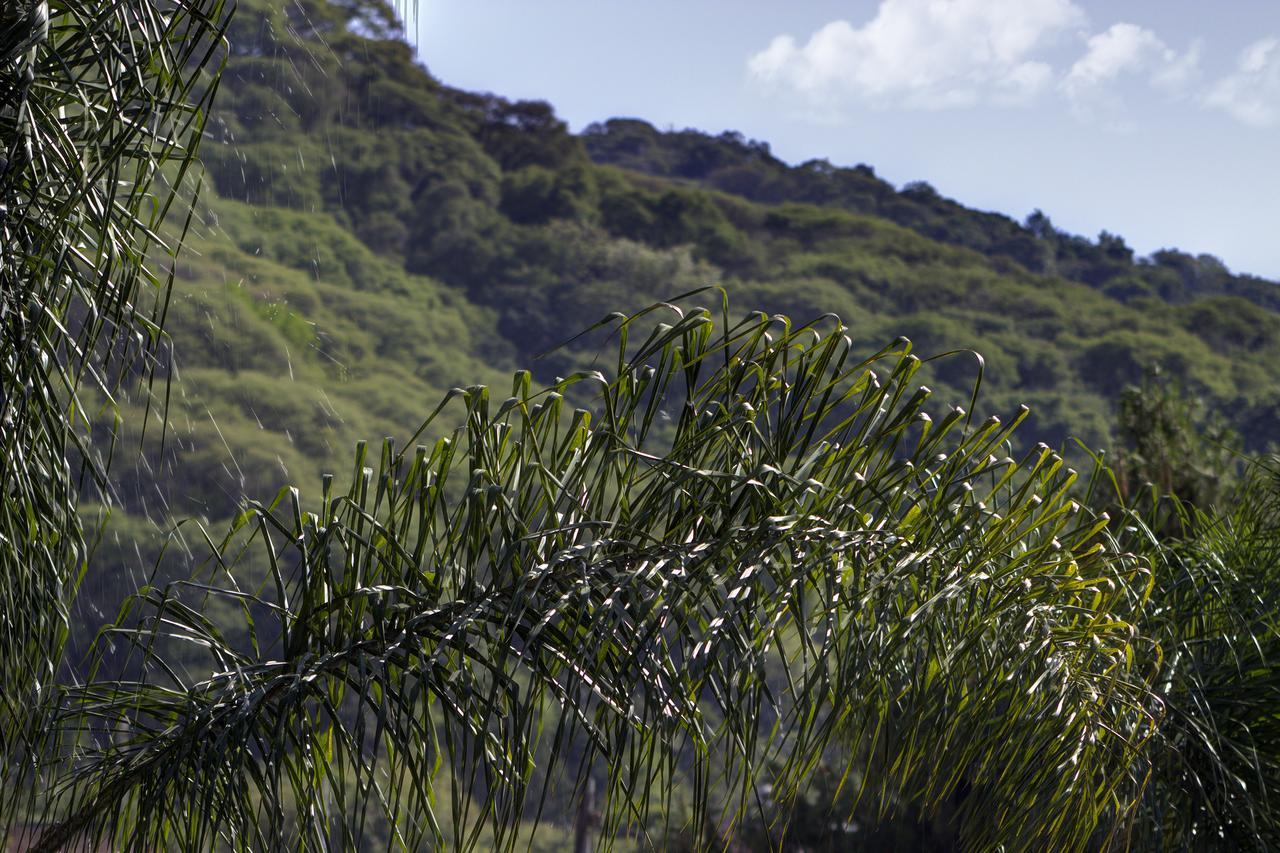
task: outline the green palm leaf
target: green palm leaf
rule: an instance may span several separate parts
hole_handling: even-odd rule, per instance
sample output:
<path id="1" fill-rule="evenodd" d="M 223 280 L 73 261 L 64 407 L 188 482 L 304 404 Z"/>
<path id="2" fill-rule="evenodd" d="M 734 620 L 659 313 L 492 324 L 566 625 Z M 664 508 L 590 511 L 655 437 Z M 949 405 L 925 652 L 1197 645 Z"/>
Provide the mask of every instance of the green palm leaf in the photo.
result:
<path id="1" fill-rule="evenodd" d="M 1258 463 L 1223 513 L 1192 510 L 1184 525 L 1192 534 L 1176 540 L 1156 543 L 1148 528 L 1135 518 L 1134 530 L 1145 534 L 1144 550 L 1151 552 L 1157 581 L 1143 621 L 1144 631 L 1159 643 L 1160 656 L 1152 661 L 1151 681 L 1163 711 L 1159 735 L 1140 763 L 1151 779 L 1142 802 L 1133 842 L 1139 846 L 1186 849 L 1267 849 L 1280 845 L 1280 818 L 1273 800 L 1280 787 L 1280 624 L 1275 605 L 1280 592 L 1280 481 L 1270 466 Z M 1169 516 L 1158 506 L 1146 515 L 1157 521 Z"/>
<path id="2" fill-rule="evenodd" d="M 886 803 L 904 798 L 929 811 L 959 802 L 957 830 L 969 846 L 1080 848 L 1116 805 L 1133 757 L 1152 727 L 1148 693 L 1130 670 L 1136 631 L 1125 616 L 1148 577 L 1137 561 L 1110 548 L 1104 519 L 1095 519 L 1068 496 L 1075 474 L 1043 446 L 1018 463 L 1004 455 L 1017 420 L 974 423 L 961 408 L 930 418 L 929 391 L 911 382 L 921 363 L 904 340 L 866 360 L 856 356 L 833 318 L 800 328 L 759 314 L 737 322 L 669 307 L 671 322 L 651 325 L 651 312 L 624 320 L 613 374 L 582 373 L 536 393 L 523 373 L 503 401 L 481 387 L 458 389 L 433 418 L 457 408 L 461 427 L 432 446 L 397 453 L 389 442 L 375 461 L 358 451 L 350 488 L 306 512 L 295 491 L 245 512 L 202 578 L 144 592 L 109 635 L 134 645 L 128 680 L 93 681 L 77 694 L 68 719 L 99 735 L 58 790 L 64 833 L 85 832 L 131 846 L 254 847 L 278 838 L 309 849 L 354 844 L 373 821 L 394 827 L 397 845 L 465 848 L 481 840 L 510 849 L 558 769 L 583 783 L 591 766 L 606 777 L 604 835 L 712 827 L 712 814 L 743 814 L 765 780 L 780 797 L 797 789 L 820 756 L 848 743 L 851 765 L 873 761 L 879 774 L 859 779 L 859 797 Z M 245 587 L 254 558 L 263 566 L 261 585 Z M 685 812 L 672 798 L 677 786 L 691 793 Z M 591 401 L 590 409 L 567 410 L 570 396 Z"/>
<path id="3" fill-rule="evenodd" d="M 110 428 L 111 394 L 123 380 L 150 376 L 160 341 L 168 290 L 167 271 L 147 261 L 175 254 L 183 228 L 162 236 L 162 224 L 174 201 L 192 196 L 187 176 L 201 132 L 203 109 L 214 88 L 218 43 L 227 10 L 220 0 L 120 0 L 99 3 L 14 1 L 0 11 L 0 493 L 0 604 L 5 614 L 0 633 L 0 760 L 7 776 L 0 817 L 3 825 L 32 810 L 29 773 L 50 730 L 43 715 L 67 673 L 63 659 L 72 601 L 89 553 L 76 502 L 84 482 L 102 484 L 106 461 L 86 448 L 85 435 L 100 406 Z"/>

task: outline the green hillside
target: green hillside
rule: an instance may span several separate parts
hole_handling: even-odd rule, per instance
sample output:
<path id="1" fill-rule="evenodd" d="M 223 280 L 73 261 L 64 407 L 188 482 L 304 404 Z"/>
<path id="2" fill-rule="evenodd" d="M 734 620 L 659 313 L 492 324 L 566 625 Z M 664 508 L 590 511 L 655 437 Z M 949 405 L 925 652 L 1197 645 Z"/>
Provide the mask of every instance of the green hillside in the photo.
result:
<path id="1" fill-rule="evenodd" d="M 245 495 L 267 499 L 285 482 L 309 486 L 344 463 L 356 439 L 408 438 L 449 387 L 502 380 L 519 365 L 547 381 L 590 363 L 593 352 L 569 348 L 537 358 L 613 310 L 628 311 L 706 285 L 724 287 L 735 310 L 761 309 L 806 320 L 834 311 L 869 352 L 903 334 L 924 354 L 971 349 L 983 354 L 983 397 L 994 412 L 1030 405 L 1033 415 L 1023 433 L 1059 446 L 1072 437 L 1105 447 L 1118 393 L 1156 366 L 1222 414 L 1252 450 L 1270 444 L 1280 403 L 1280 291 L 1270 282 L 1232 275 L 1219 260 L 1166 251 L 1142 260 L 1116 235 L 1092 241 L 1059 232 L 1039 212 L 1024 222 L 968 209 L 918 182 L 897 190 L 865 166 L 837 168 L 822 160 L 790 167 L 739 134 L 660 133 L 640 120 L 610 120 L 574 137 L 549 105 L 452 90 L 417 64 L 388 7 L 375 2 L 274 4 L 242 2 L 229 37 L 231 54 L 202 153 L 210 177 L 169 312 L 175 359 L 163 456 L 157 435 L 144 462 L 118 469 L 117 496 L 129 511 L 152 516 L 229 516 Z M 940 403 L 967 402 L 979 360 L 945 358 L 927 377 Z M 141 400 L 123 418 L 131 439 L 141 432 Z"/>

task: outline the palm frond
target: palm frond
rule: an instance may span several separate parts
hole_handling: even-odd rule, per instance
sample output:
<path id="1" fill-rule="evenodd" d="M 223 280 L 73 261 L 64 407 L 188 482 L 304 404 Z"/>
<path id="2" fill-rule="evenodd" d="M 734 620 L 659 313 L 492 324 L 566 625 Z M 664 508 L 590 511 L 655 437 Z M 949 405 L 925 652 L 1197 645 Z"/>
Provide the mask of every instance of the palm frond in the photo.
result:
<path id="1" fill-rule="evenodd" d="M 1141 761 L 1152 780 L 1146 791 L 1135 841 L 1139 846 L 1183 849 L 1268 848 L 1280 845 L 1280 815 L 1274 799 L 1280 792 L 1280 647 L 1280 620 L 1274 603 L 1280 598 L 1280 477 L 1264 463 L 1254 463 L 1242 487 L 1220 514 L 1196 510 L 1183 526 L 1191 535 L 1176 540 L 1158 541 L 1138 519 L 1132 519 L 1135 532 L 1144 532 L 1155 567 L 1156 584 L 1143 621 L 1144 631 L 1156 641 L 1161 653 L 1153 663 L 1151 682 L 1162 706 L 1160 734 Z"/>
<path id="2" fill-rule="evenodd" d="M 1149 577 L 1138 561 L 1112 548 L 1105 525 L 1069 497 L 1075 473 L 1043 445 L 1019 462 L 1007 457 L 1008 437 L 1024 413 L 977 422 L 961 407 L 930 416 L 930 390 L 912 384 L 921 363 L 905 340 L 860 359 L 833 317 L 802 327 L 757 314 L 740 321 L 667 306 L 670 322 L 653 325 L 653 311 L 623 320 L 613 375 L 583 372 L 537 392 L 522 372 L 504 400 L 482 387 L 456 389 L 432 418 L 457 410 L 461 427 L 431 446 L 357 453 L 350 486 L 307 511 L 294 490 L 245 511 L 201 578 L 144 591 L 107 637 L 135 649 L 124 680 L 107 676 L 86 685 L 66 713 L 85 736 L 53 809 L 64 821 L 44 847 L 80 832 L 124 846 L 251 847 L 284 839 L 309 849 L 354 844 L 373 823 L 391 827 L 397 847 L 513 847 L 557 772 L 583 784 L 592 767 L 606 778 L 603 837 L 714 827 L 751 807 L 761 782 L 786 797 L 824 754 L 844 745 L 861 798 L 957 809 L 957 833 L 971 846 L 1080 848 L 1116 802 L 1153 720 L 1146 690 L 1130 669 L 1136 630 L 1126 618 Z M 673 798 L 678 778 L 692 801 L 683 814 Z M 573 397 L 591 407 L 567 411 Z"/>
<path id="3" fill-rule="evenodd" d="M 125 379 L 146 378 L 151 372 L 145 357 L 158 351 L 168 291 L 168 273 L 148 260 L 175 253 L 183 228 L 162 236 L 162 224 L 176 200 L 190 197 L 188 177 L 218 66 L 217 47 L 227 9 L 221 0 L 110 0 L 103 2 L 16 0 L 0 14 L 0 492 L 0 603 L 6 616 L 0 629 L 0 761 L 6 770 L 6 794 L 0 798 L 0 824 L 6 825 L 30 809 L 30 774 L 47 722 L 42 714 L 56 694 L 75 590 L 85 567 L 88 549 L 76 502 L 85 480 L 101 482 L 105 462 L 84 447 L 83 431 L 103 399 L 109 423 L 113 390 Z"/>

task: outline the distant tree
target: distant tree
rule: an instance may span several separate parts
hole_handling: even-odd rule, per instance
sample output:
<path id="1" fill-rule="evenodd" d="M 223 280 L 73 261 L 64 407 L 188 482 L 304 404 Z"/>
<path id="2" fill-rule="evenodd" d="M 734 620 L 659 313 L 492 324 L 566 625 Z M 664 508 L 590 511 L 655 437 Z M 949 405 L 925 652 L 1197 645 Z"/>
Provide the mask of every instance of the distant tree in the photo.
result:
<path id="1" fill-rule="evenodd" d="M 1051 271 L 1053 253 L 1050 244 L 1024 231 L 1020 231 L 1005 239 L 1000 241 L 993 246 L 993 253 L 1011 258 L 1029 270 L 1040 273 Z"/>
<path id="2" fill-rule="evenodd" d="M 802 170 L 816 175 L 825 176 L 833 175 L 836 171 L 835 167 L 828 159 L 822 158 L 815 158 L 803 162 L 798 168 Z"/>
<path id="3" fill-rule="evenodd" d="M 1192 508 L 1207 512 L 1221 505 L 1238 476 L 1242 457 L 1238 437 L 1220 418 L 1207 414 L 1202 400 L 1189 394 L 1177 381 L 1162 375 L 1158 368 L 1151 369 L 1140 384 L 1123 390 L 1117 407 L 1116 440 L 1112 464 L 1121 503 L 1150 514 L 1162 534 L 1175 535 Z"/>
<path id="4" fill-rule="evenodd" d="M 540 224 L 555 219 L 573 219 L 584 222 L 595 218 L 598 202 L 593 174 L 579 163 L 556 171 L 535 165 L 503 175 L 500 211 L 517 224 Z"/>
<path id="5" fill-rule="evenodd" d="M 920 180 L 909 182 L 902 187 L 901 194 L 919 201 L 930 202 L 939 199 L 940 195 L 934 187 L 926 181 Z"/>
<path id="6" fill-rule="evenodd" d="M 1043 240 L 1050 240 L 1057 236 L 1057 232 L 1048 216 L 1040 210 L 1036 209 L 1026 217 L 1024 226 L 1035 238 Z"/>
<path id="7" fill-rule="evenodd" d="M 1098 236 L 1098 247 L 1106 258 L 1110 260 L 1131 264 L 1133 260 L 1133 250 L 1129 248 L 1121 236 L 1112 234 L 1104 230 Z"/>
<path id="8" fill-rule="evenodd" d="M 556 116 L 551 105 L 543 101 L 524 101 L 510 102 L 492 95 L 482 96 L 456 92 L 455 99 L 476 120 L 476 136 L 489 154 L 506 170 L 511 171 L 534 165 L 557 169 L 584 156 L 578 139 L 569 133 L 567 124 Z"/>

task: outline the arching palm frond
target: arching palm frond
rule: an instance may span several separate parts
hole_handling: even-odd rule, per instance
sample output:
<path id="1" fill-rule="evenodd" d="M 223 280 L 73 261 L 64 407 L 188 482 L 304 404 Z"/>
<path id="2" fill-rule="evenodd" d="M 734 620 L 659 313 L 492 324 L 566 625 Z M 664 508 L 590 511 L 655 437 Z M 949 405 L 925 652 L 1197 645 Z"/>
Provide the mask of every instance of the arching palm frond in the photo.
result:
<path id="1" fill-rule="evenodd" d="M 480 387 L 456 390 L 432 418 L 459 410 L 462 426 L 430 447 L 357 455 L 350 487 L 306 509 L 294 491 L 244 513 L 202 578 L 144 591 L 106 639 L 135 648 L 125 678 L 91 681 L 68 710 L 68 723 L 99 734 L 62 779 L 46 850 L 77 833 L 131 847 L 353 846 L 377 823 L 405 847 L 514 846 L 557 769 L 582 783 L 590 767 L 606 779 L 603 838 L 629 832 L 656 844 L 667 830 L 708 831 L 753 807 L 759 782 L 785 798 L 825 753 L 850 756 L 848 782 L 865 802 L 909 801 L 927 812 L 950 809 L 958 837 L 974 847 L 1079 849 L 1107 816 L 1122 814 L 1133 755 L 1151 729 L 1147 692 L 1130 672 L 1136 633 L 1128 620 L 1148 577 L 1067 494 L 1076 475 L 1043 445 L 1017 463 L 1005 455 L 1020 415 L 975 423 L 961 407 L 928 414 L 930 391 L 912 382 L 921 363 L 905 340 L 863 360 L 833 318 L 800 329 L 759 314 L 734 324 L 723 318 L 692 310 L 640 334 L 649 319 L 627 318 L 612 375 L 579 374 L 538 392 L 522 372 L 505 400 Z M 590 400 L 590 410 L 567 411 L 566 399 Z"/>
<path id="2" fill-rule="evenodd" d="M 90 399 L 108 401 L 123 377 L 138 375 L 140 360 L 158 346 L 168 292 L 167 273 L 147 261 L 173 252 L 182 228 L 166 242 L 160 229 L 193 160 L 218 63 L 216 49 L 226 11 L 222 0 L 6 0 L 0 15 L 0 493 L 0 606 L 6 616 L 0 625 L 0 760 L 5 770 L 5 794 L 0 797 L 0 825 L 8 826 L 32 807 L 24 799 L 33 792 L 23 780 L 40 750 L 34 743 L 47 731 L 42 713 L 59 678 L 71 604 L 88 553 L 76 502 L 84 479 L 101 478 L 103 464 L 82 446 Z"/>

